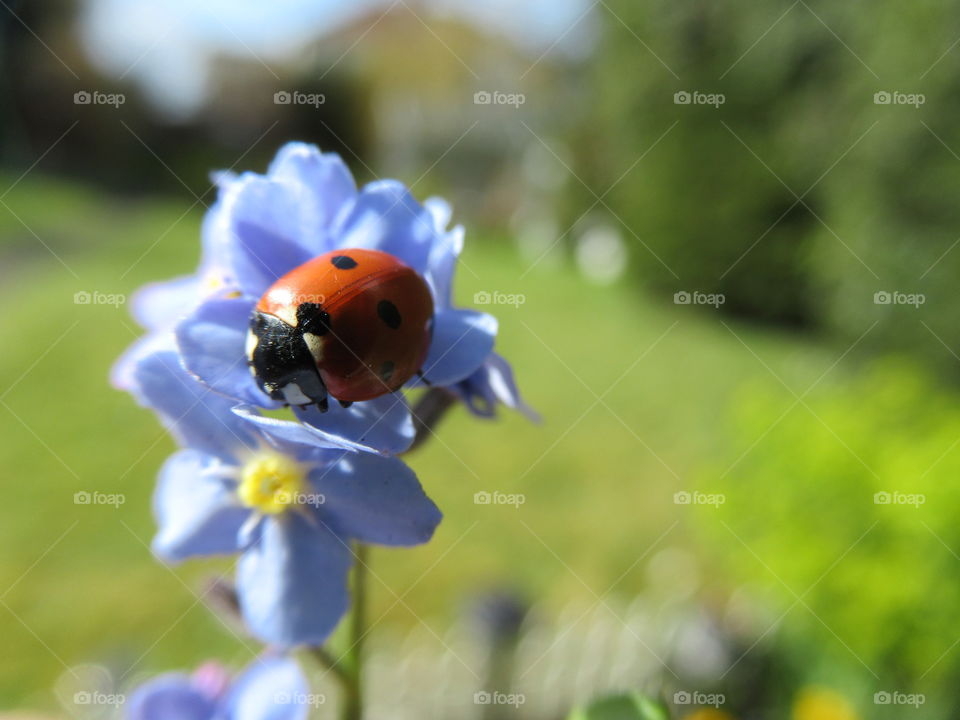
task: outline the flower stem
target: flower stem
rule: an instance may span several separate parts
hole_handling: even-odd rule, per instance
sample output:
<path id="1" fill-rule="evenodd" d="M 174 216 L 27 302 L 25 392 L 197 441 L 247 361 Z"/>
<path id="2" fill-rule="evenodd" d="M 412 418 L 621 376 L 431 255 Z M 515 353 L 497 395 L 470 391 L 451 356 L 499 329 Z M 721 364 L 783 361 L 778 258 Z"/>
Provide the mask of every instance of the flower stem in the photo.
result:
<path id="1" fill-rule="evenodd" d="M 363 642 L 366 631 L 367 571 L 368 547 L 361 543 L 356 543 L 354 550 L 356 560 L 353 571 L 353 600 L 350 621 L 350 638 L 351 646 L 349 652 L 350 660 L 344 685 L 345 699 L 342 716 L 343 720 L 362 720 L 363 714 Z"/>
<path id="2" fill-rule="evenodd" d="M 405 452 L 409 453 L 419 447 L 435 433 L 434 429 L 440 422 L 446 414 L 457 402 L 457 395 L 443 387 L 432 387 L 421 395 L 412 409 L 412 413 L 415 430 L 415 437 L 412 444 Z"/>
<path id="3" fill-rule="evenodd" d="M 332 654 L 322 647 L 311 647 L 308 651 L 311 656 L 322 666 L 328 671 L 332 673 L 344 685 L 349 681 L 348 677 L 348 673 L 343 666 Z"/>

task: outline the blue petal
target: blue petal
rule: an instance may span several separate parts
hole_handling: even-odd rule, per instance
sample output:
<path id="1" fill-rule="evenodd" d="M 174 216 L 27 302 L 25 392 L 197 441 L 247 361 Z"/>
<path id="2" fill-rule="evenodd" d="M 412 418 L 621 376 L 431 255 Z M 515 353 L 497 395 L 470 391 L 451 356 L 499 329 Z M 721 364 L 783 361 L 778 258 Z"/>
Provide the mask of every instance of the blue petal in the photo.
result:
<path id="1" fill-rule="evenodd" d="M 415 433 L 412 416 L 403 396 L 399 393 L 385 395 L 369 401 L 358 402 L 346 409 L 333 402 L 326 413 L 322 413 L 314 406 L 294 409 L 295 415 L 313 429 L 338 436 L 385 453 L 398 454 L 408 449 L 412 443 Z"/>
<path id="2" fill-rule="evenodd" d="M 515 381 L 512 369 L 507 361 L 497 353 L 491 353 L 481 368 L 466 380 L 459 383 L 453 387 L 472 413 L 486 418 L 494 416 L 498 403 L 519 411 L 534 422 L 540 422 L 539 414 L 522 399 Z"/>
<path id="3" fill-rule="evenodd" d="M 469 377 L 481 366 L 492 350 L 498 326 L 496 318 L 488 314 L 471 310 L 449 309 L 435 314 L 433 337 L 423 368 L 424 377 L 433 385 L 450 385 Z"/>
<path id="4" fill-rule="evenodd" d="M 139 289 L 131 299 L 131 310 L 134 317 L 140 325 L 150 330 L 167 329 L 180 317 L 190 310 L 199 298 L 201 281 L 197 275 L 181 277 L 166 281 L 147 284 Z"/>
<path id="5" fill-rule="evenodd" d="M 429 212 L 434 222 L 435 230 L 439 233 L 444 233 L 449 223 L 452 216 L 452 208 L 448 202 L 440 197 L 433 196 L 428 198 L 424 202 L 424 206 Z"/>
<path id="6" fill-rule="evenodd" d="M 395 546 L 411 546 L 428 542 L 442 517 L 441 512 L 424 492 L 414 472 L 402 460 L 365 454 L 344 456 L 331 465 L 313 470 L 310 474 L 311 485 L 325 497 L 321 512 L 335 516 L 337 527 L 347 535 L 364 542 Z"/>
<path id="7" fill-rule="evenodd" d="M 264 519 L 259 543 L 246 551 L 239 562 L 237 576 L 237 589 L 243 615 L 251 631 L 263 641 L 285 647 L 300 645 L 322 645 L 328 637 L 348 608 L 347 574 L 354 558 L 345 542 L 324 525 L 316 521 L 315 516 L 305 517 L 294 511 Z"/>
<path id="8" fill-rule="evenodd" d="M 238 541 L 239 531 L 250 514 L 249 510 L 237 504 L 234 492 L 216 473 L 217 466 L 221 464 L 216 458 L 194 450 L 184 450 L 176 453 L 168 459 L 161 470 L 153 502 L 154 511 L 158 524 L 158 531 L 152 545 L 154 552 L 167 562 L 177 562 L 192 556 L 235 553 L 239 548 Z"/>
<path id="9" fill-rule="evenodd" d="M 258 387 L 247 365 L 246 340 L 251 314 L 257 301 L 248 297 L 225 299 L 212 299 L 203 303 L 176 326 L 176 336 L 185 366 L 205 384 L 218 392 L 242 402 L 263 407 L 279 407 L 279 403 L 272 400 Z"/>
<path id="10" fill-rule="evenodd" d="M 458 226 L 451 231 L 445 234 L 435 243 L 430 252 L 425 277 L 433 293 L 436 311 L 442 311 L 448 309 L 452 302 L 452 283 L 456 264 L 463 247 L 464 231 L 463 226 Z"/>
<path id="11" fill-rule="evenodd" d="M 138 400 L 143 401 L 135 378 L 135 369 L 140 360 L 147 356 L 165 350 L 176 351 L 176 343 L 172 332 L 154 332 L 141 337 L 125 350 L 111 368 L 110 375 L 110 382 L 115 388 L 132 393 Z"/>
<path id="12" fill-rule="evenodd" d="M 192 685 L 189 677 L 179 674 L 167 674 L 155 678 L 135 690 L 127 701 L 125 715 L 128 720 L 213 720 L 217 711 L 216 702 L 203 694 Z"/>
<path id="13" fill-rule="evenodd" d="M 222 173 L 218 178 L 218 197 L 215 203 L 209 208 L 204 216 L 201 230 L 202 252 L 201 270 L 196 275 L 202 276 L 204 267 L 212 274 L 223 280 L 225 285 L 231 288 L 239 287 L 230 264 L 232 239 L 231 218 L 233 198 L 236 193 L 234 187 L 239 185 L 239 177 L 235 175 L 226 176 Z"/>
<path id="14" fill-rule="evenodd" d="M 274 446 L 293 455 L 300 455 L 304 452 L 319 448 L 332 448 L 375 453 L 376 449 L 316 428 L 305 426 L 299 423 L 275 418 L 264 417 L 248 406 L 238 406 L 233 409 L 235 415 L 247 422 Z"/>
<path id="15" fill-rule="evenodd" d="M 259 445 L 249 426 L 231 412 L 234 403 L 206 387 L 190 375 L 180 364 L 177 354 L 168 350 L 151 354 L 138 362 L 133 375 L 142 402 L 156 411 L 169 429 L 182 445 L 214 455 L 229 463 L 236 463 L 247 448 L 254 449 Z"/>
<path id="16" fill-rule="evenodd" d="M 394 255 L 421 274 L 425 271 L 430 250 L 437 237 L 433 218 L 430 212 L 419 204 L 401 183 L 389 179 L 367 184 L 357 197 L 353 207 L 340 218 L 334 231 L 335 241 L 338 247 L 376 249 Z"/>
<path id="17" fill-rule="evenodd" d="M 327 229 L 334 219 L 357 194 L 355 182 L 349 170 L 339 155 L 334 153 L 322 154 L 316 146 L 298 142 L 290 142 L 279 151 L 268 171 L 268 176 L 272 179 L 303 186 L 312 198 L 312 204 L 305 209 L 310 212 L 305 224 L 317 229 L 317 237 L 323 237 L 319 229 Z"/>
<path id="18" fill-rule="evenodd" d="M 226 700 L 226 720 L 304 720 L 308 717 L 311 707 L 309 700 L 315 696 L 309 694 L 309 689 L 306 679 L 296 662 L 289 658 L 259 658 L 236 680 Z"/>
<path id="19" fill-rule="evenodd" d="M 323 251 L 326 239 L 314 209 L 313 192 L 301 184 L 275 181 L 252 173 L 247 173 L 231 186 L 224 199 L 227 263 L 240 288 L 247 294 L 258 298 L 280 277 Z"/>

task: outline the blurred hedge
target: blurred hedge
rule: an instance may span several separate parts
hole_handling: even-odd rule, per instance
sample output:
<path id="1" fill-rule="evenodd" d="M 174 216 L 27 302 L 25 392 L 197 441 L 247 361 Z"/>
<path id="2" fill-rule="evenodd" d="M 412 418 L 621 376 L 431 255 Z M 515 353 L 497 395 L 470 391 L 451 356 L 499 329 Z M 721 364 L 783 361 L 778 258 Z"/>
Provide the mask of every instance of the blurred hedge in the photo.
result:
<path id="1" fill-rule="evenodd" d="M 578 139 L 578 174 L 600 195 L 643 153 L 647 153 L 603 200 L 629 226 L 636 272 L 646 286 L 666 298 L 679 289 L 725 293 L 727 312 L 780 323 L 811 324 L 837 333 L 850 344 L 876 321 L 863 346 L 905 349 L 938 363 L 956 363 L 919 319 L 960 354 L 960 296 L 952 285 L 960 270 L 960 249 L 946 252 L 960 236 L 960 208 L 950 192 L 960 186 L 960 129 L 953 120 L 960 105 L 959 48 L 937 60 L 956 40 L 960 2 L 873 3 L 779 2 L 761 6 L 742 0 L 723 3 L 610 0 L 600 12 L 603 34 L 595 67 L 593 113 Z M 925 293 L 928 301 L 920 309 L 873 304 L 875 292 Z M 674 104 L 674 92 L 723 93 L 726 102 L 719 106 Z M 923 93 L 922 106 L 874 104 L 875 92 Z M 590 204 L 596 199 L 585 191 L 580 201 Z"/>

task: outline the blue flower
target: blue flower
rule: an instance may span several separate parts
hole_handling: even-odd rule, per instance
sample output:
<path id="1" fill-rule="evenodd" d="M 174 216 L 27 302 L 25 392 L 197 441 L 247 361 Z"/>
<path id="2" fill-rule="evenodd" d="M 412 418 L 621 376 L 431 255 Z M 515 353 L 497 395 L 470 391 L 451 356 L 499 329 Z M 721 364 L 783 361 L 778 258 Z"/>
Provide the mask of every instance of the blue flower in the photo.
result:
<path id="1" fill-rule="evenodd" d="M 245 344 L 250 315 L 258 299 L 279 277 L 316 256 L 335 249 L 351 247 L 376 249 L 392 254 L 421 274 L 433 292 L 435 308 L 433 338 L 424 365 L 424 377 L 431 385 L 452 386 L 471 377 L 484 364 L 492 350 L 497 329 L 496 319 L 485 313 L 452 307 L 451 298 L 452 277 L 463 242 L 463 228 L 447 229 L 451 208 L 440 199 L 431 199 L 421 206 L 401 183 L 388 180 L 372 182 L 358 191 L 347 167 L 336 154 L 322 154 L 313 146 L 292 142 L 282 148 L 265 175 L 247 173 L 222 179 L 219 199 L 206 218 L 204 238 L 205 252 L 225 290 L 202 299 L 176 326 L 177 343 L 186 368 L 208 386 L 234 400 L 262 408 L 274 408 L 278 405 L 261 391 L 245 366 Z M 294 410 L 301 421 L 340 435 L 346 432 L 343 409 L 333 406 L 327 414 L 312 409 Z M 410 429 L 409 412 L 401 394 L 359 404 L 359 411 L 374 414 L 396 408 L 393 418 Z M 407 447 L 413 438 L 412 431 L 407 434 Z M 346 435 L 349 440 L 360 441 L 356 435 Z M 388 449 L 397 453 L 406 447 Z"/>
<path id="2" fill-rule="evenodd" d="M 322 644 L 348 607 L 347 574 L 354 561 L 350 541 L 410 547 L 430 540 L 442 514 L 424 493 L 414 473 L 400 459 L 357 450 L 370 450 L 321 429 L 261 416 L 252 407 L 235 407 L 235 402 L 202 385 L 181 367 L 176 352 L 165 350 L 139 359 L 133 374 L 139 397 L 157 412 L 183 447 L 162 466 L 153 506 L 160 527 L 152 545 L 158 557 L 173 562 L 196 556 L 239 553 L 236 585 L 241 609 L 249 628 L 264 641 L 281 646 Z M 350 417 L 352 435 L 362 435 L 377 446 L 395 447 L 400 440 L 392 423 L 378 423 L 375 416 L 361 413 Z"/>
<path id="3" fill-rule="evenodd" d="M 283 657 L 264 657 L 257 660 L 236 678 L 231 678 L 225 669 L 214 663 L 204 665 L 191 675 L 170 673 L 159 676 L 142 685 L 132 693 L 126 705 L 126 720 L 307 720 L 311 706 L 320 701 L 310 694 L 307 683 L 297 664 L 291 659 Z"/>

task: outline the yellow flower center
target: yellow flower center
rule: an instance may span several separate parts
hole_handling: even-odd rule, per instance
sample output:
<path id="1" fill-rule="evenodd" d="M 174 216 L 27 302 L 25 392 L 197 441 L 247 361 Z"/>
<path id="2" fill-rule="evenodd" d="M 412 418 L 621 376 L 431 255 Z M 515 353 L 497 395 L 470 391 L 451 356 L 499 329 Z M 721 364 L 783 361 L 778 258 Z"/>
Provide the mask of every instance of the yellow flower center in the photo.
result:
<path id="1" fill-rule="evenodd" d="M 306 485 L 306 474 L 301 465 L 287 456 L 271 452 L 262 452 L 252 457 L 243 467 L 238 492 L 239 498 L 243 504 L 266 514 L 279 514 L 293 507 L 305 493 Z"/>

